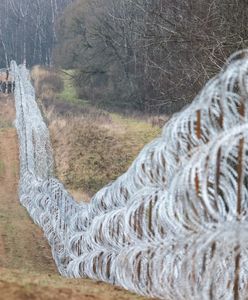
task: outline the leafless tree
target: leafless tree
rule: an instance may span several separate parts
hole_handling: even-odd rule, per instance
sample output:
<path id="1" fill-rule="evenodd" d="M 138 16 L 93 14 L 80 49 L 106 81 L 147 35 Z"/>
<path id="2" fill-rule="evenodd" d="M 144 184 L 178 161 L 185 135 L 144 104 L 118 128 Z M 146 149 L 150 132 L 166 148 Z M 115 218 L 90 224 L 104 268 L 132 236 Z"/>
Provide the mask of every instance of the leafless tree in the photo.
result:
<path id="1" fill-rule="evenodd" d="M 15 59 L 19 62 L 27 62 L 28 65 L 32 65 L 36 63 L 47 64 L 51 64 L 51 56 L 52 50 L 56 41 L 55 24 L 58 16 L 66 5 L 72 1 L 70 0 L 19 0 L 4 0 L 0 2 L 0 24 L 1 28 L 0 37 L 1 41 L 0 46 L 0 60 L 1 64 L 8 64 L 11 59 Z"/>
<path id="2" fill-rule="evenodd" d="M 231 53 L 248 45 L 247 35 L 248 21 L 248 8 L 246 0 L 235 1 L 231 0 L 102 0 L 77 0 L 65 13 L 59 22 L 58 37 L 58 46 L 55 52 L 55 61 L 59 64 L 67 67 L 74 66 L 80 70 L 78 80 L 83 97 L 89 98 L 93 101 L 101 101 L 105 98 L 113 104 L 135 107 L 142 110 L 157 112 L 171 112 L 179 109 L 191 101 L 205 81 L 218 72 L 220 67 Z"/>

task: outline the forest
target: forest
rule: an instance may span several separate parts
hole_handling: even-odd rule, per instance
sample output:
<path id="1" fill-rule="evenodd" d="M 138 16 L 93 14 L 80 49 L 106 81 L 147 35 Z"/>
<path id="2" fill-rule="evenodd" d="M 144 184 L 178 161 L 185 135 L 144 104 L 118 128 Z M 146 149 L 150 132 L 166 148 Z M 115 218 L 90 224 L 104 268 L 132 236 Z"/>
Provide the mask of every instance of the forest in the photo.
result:
<path id="1" fill-rule="evenodd" d="M 248 8 L 246 0 L 172 0 L 35 0 L 3 0 L 0 5 L 0 19 L 1 23 L 0 36 L 0 61 L 2 66 L 8 65 L 11 59 L 15 59 L 19 63 L 25 61 L 29 67 L 38 64 L 73 70 L 73 78 L 76 85 L 79 98 L 88 100 L 95 105 L 126 111 L 135 110 L 150 113 L 171 113 L 177 111 L 191 102 L 204 83 L 218 72 L 229 55 L 235 51 L 244 48 L 248 45 L 247 35 L 248 27 Z"/>

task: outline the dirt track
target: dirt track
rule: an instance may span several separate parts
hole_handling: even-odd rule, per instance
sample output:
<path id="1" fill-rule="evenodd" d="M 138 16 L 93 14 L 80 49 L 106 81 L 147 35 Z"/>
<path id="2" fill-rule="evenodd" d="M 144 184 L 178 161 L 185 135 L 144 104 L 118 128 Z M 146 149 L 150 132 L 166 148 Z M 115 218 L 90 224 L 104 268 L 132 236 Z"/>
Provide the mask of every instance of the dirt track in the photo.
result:
<path id="1" fill-rule="evenodd" d="M 11 96 L 1 96 L 0 99 L 0 300 L 7 300 L 22 299 L 29 300 L 33 299 L 42 300 L 58 299 L 63 300 L 72 299 L 70 300 L 86 299 L 91 300 L 140 299 L 142 298 L 131 294 L 118 288 L 101 283 L 82 279 L 78 280 L 70 279 L 66 279 L 59 276 L 51 256 L 51 252 L 42 232 L 32 221 L 29 217 L 26 211 L 20 204 L 18 200 L 18 180 L 19 176 L 18 145 L 16 131 L 11 125 L 15 117 L 14 102 Z"/>

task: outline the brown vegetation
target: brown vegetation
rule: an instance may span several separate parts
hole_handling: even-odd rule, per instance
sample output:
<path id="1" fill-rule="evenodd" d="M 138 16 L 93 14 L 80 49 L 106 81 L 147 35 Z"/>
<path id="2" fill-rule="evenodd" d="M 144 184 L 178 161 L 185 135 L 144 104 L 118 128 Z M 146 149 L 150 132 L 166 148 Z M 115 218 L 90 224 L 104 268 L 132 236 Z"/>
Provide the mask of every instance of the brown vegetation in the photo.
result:
<path id="1" fill-rule="evenodd" d="M 10 104 L 13 102 L 12 97 L 6 94 L 1 94 L 0 113 L 0 128 L 9 127 L 11 127 L 15 118 L 15 109 L 13 105 Z"/>
<path id="2" fill-rule="evenodd" d="M 77 300 L 81 299 L 104 300 L 113 300 L 117 299 L 124 300 L 137 300 L 142 298 L 120 289 L 100 282 L 96 282 L 86 279 L 69 279 L 63 278 L 59 275 L 52 259 L 51 251 L 41 230 L 31 220 L 25 208 L 21 206 L 18 197 L 19 163 L 18 156 L 18 145 L 17 136 L 14 128 L 0 127 L 0 234 L 0 300 L 57 300 Z M 7 120 L 13 122 L 14 116 L 14 107 L 13 98 L 0 96 L 0 112 L 8 112 L 6 121 L 4 114 L 0 114 L 0 119 L 3 123 L 7 123 Z"/>
<path id="3" fill-rule="evenodd" d="M 44 101 L 54 99 L 55 95 L 63 90 L 63 82 L 60 77 L 55 70 L 52 70 L 52 69 L 39 66 L 36 66 L 32 68 L 31 77 L 34 83 L 35 90 L 38 96 Z"/>
<path id="4" fill-rule="evenodd" d="M 37 67 L 32 70 L 32 76 L 37 93 L 43 107 L 45 117 L 48 122 L 52 140 L 56 165 L 56 174 L 74 194 L 84 199 L 88 199 L 101 188 L 124 173 L 130 165 L 144 145 L 149 142 L 159 134 L 162 123 L 165 123 L 166 117 L 127 117 L 107 112 L 89 105 L 74 103 L 63 101 L 53 87 L 51 92 L 46 84 L 46 76 L 50 77 L 49 71 Z M 43 85 L 46 86 L 46 94 L 42 93 Z M 52 94 L 51 98 L 47 97 Z"/>
<path id="5" fill-rule="evenodd" d="M 51 132 L 58 175 L 67 186 L 73 189 L 80 189 L 92 196 L 99 189 L 125 172 L 146 142 L 150 141 L 158 132 L 158 128 L 152 128 L 149 124 L 141 129 L 138 121 L 130 126 L 126 126 L 121 123 L 121 119 L 110 122 L 102 121 L 102 119 L 94 120 L 90 115 L 84 118 L 66 118 L 54 120 L 49 126 Z M 131 128 L 132 126 L 137 129 L 137 132 Z"/>

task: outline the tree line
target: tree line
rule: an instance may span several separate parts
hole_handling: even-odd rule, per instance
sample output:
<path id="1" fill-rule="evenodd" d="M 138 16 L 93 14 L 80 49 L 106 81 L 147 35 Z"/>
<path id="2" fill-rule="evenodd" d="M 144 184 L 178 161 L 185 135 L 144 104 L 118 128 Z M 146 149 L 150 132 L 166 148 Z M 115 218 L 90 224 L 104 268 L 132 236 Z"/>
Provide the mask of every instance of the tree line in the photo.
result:
<path id="1" fill-rule="evenodd" d="M 227 57 L 236 50 L 247 47 L 248 43 L 248 7 L 247 0 L 85 0 L 0 0 L 0 66 L 8 66 L 11 59 L 15 59 L 19 63 L 25 62 L 29 67 L 37 64 L 48 65 L 54 65 L 67 69 L 75 68 L 74 79 L 80 98 L 86 99 L 95 104 L 107 106 L 113 108 L 160 113 L 166 112 L 170 113 L 176 111 L 191 101 L 204 83 L 219 71 Z"/>
<path id="2" fill-rule="evenodd" d="M 56 64 L 65 68 L 75 68 L 79 71 L 74 75 L 80 96 L 91 101 L 96 104 L 158 113 L 165 112 L 172 113 L 191 101 L 203 84 L 207 80 L 217 73 L 227 58 L 231 53 L 248 45 L 248 6 L 246 0 L 133 0 L 76 0 L 64 12 L 57 22 L 57 42 L 54 52 L 54 60 Z"/>
<path id="3" fill-rule="evenodd" d="M 52 52 L 57 38 L 55 29 L 56 21 L 62 10 L 73 0 L 0 0 L 0 66 L 9 66 L 10 60 L 13 59 L 20 63 L 26 62 L 28 66 L 39 64 L 50 65 L 52 62 Z"/>

